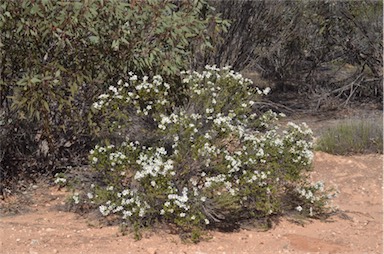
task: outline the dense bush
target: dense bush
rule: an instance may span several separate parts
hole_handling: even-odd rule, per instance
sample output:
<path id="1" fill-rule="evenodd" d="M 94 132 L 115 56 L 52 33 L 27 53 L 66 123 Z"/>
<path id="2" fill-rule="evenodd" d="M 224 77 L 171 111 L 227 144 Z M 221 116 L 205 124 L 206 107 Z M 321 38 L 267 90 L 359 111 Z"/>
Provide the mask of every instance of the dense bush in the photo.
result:
<path id="1" fill-rule="evenodd" d="M 225 228 L 236 228 L 241 221 L 258 218 L 262 218 L 294 210 L 308 216 L 317 217 L 328 209 L 326 202 L 329 198 L 321 183 L 310 185 L 306 174 L 310 169 L 313 156 L 311 130 L 304 124 L 300 126 L 290 123 L 286 130 L 280 131 L 276 123 L 279 116 L 271 111 L 261 115 L 252 114 L 252 106 L 264 94 L 269 93 L 269 87 L 262 90 L 256 87 L 251 88 L 251 81 L 227 68 L 207 67 L 202 73 L 189 71 L 182 73 L 182 83 L 186 86 L 184 102 L 180 105 L 173 105 L 168 99 L 171 86 L 159 76 L 141 78 L 131 72 L 129 78 L 120 80 L 116 84 L 109 87 L 108 93 L 102 94 L 93 105 L 95 109 L 109 116 L 112 130 L 118 132 L 125 141 L 121 143 L 98 144 L 90 153 L 90 159 L 93 167 L 100 176 L 100 181 L 94 183 L 82 194 L 77 193 L 72 200 L 78 204 L 92 203 L 99 206 L 100 211 L 104 216 L 118 214 L 123 222 L 138 231 L 142 227 L 151 225 L 157 221 L 173 223 L 194 240 L 199 240 L 200 230 L 208 227 Z"/>
<path id="2" fill-rule="evenodd" d="M 210 7 L 203 1 L 120 1 L 116 0 L 106 1 L 99 0 L 83 1 L 24 1 L 5 1 L 0 4 L 0 76 L 0 99 L 1 109 L 0 116 L 2 149 L 1 150 L 1 178 L 10 179 L 18 175 L 20 168 L 28 168 L 29 172 L 34 168 L 58 167 L 70 164 L 80 164 L 82 159 L 76 156 L 88 151 L 104 119 L 93 116 L 91 105 L 97 96 L 104 92 L 122 76 L 127 77 L 129 70 L 137 73 L 162 74 L 164 78 L 173 79 L 180 69 L 188 68 L 193 45 L 199 45 L 199 49 L 204 50 L 211 45 L 209 32 L 206 28 L 210 22 L 221 22 L 216 16 L 208 15 L 201 17 L 201 10 Z M 217 32 L 224 26 L 216 26 Z"/>

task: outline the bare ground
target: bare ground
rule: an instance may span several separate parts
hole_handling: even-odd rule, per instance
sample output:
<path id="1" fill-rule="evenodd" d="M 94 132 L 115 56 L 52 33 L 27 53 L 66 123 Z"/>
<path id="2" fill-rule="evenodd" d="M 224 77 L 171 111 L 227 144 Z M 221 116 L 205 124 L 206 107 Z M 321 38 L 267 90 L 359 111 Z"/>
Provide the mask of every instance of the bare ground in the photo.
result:
<path id="1" fill-rule="evenodd" d="M 132 235 L 121 235 L 117 226 L 102 227 L 90 218 L 85 218 L 73 213 L 61 211 L 59 208 L 65 203 L 67 193 L 54 188 L 38 187 L 32 193 L 33 202 L 28 213 L 12 216 L 1 216 L 0 221 L 0 253 L 132 253 L 155 254 L 172 253 L 176 254 L 181 253 L 201 254 L 208 253 L 318 253 L 383 253 L 383 155 L 366 155 L 345 157 L 326 154 L 319 152 L 315 154 L 314 169 L 312 174 L 313 180 L 324 180 L 327 185 L 336 186 L 340 193 L 333 202 L 341 211 L 326 221 L 313 220 L 303 225 L 293 223 L 284 218 L 270 230 L 263 232 L 253 229 L 230 233 L 210 232 L 211 239 L 195 244 L 187 244 L 182 242 L 178 236 L 163 231 L 146 233 L 141 241 L 135 241 Z"/>

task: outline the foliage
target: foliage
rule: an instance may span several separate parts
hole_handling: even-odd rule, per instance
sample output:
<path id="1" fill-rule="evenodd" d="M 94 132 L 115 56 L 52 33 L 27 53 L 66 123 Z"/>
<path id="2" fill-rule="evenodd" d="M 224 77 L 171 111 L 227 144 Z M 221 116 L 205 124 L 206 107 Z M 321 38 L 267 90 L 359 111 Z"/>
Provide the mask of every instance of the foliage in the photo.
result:
<path id="1" fill-rule="evenodd" d="M 336 125 L 327 129 L 318 140 L 316 149 L 329 153 L 343 155 L 358 153 L 383 153 L 383 125 L 382 120 L 374 119 L 352 119 L 346 120 L 340 122 Z"/>
<path id="2" fill-rule="evenodd" d="M 313 187 L 306 177 L 310 167 L 313 155 L 311 130 L 304 124 L 300 126 L 290 123 L 287 129 L 281 132 L 276 124 L 279 116 L 275 113 L 270 111 L 260 115 L 252 114 L 252 107 L 256 101 L 269 92 L 269 87 L 262 90 L 256 87 L 251 88 L 251 81 L 226 67 L 221 69 L 207 66 L 202 73 L 189 71 L 182 73 L 182 82 L 186 87 L 184 104 L 175 105 L 167 99 L 172 87 L 159 76 L 140 78 L 132 72 L 127 80 L 119 80 L 117 85 L 109 87 L 108 93 L 100 95 L 97 101 L 93 104 L 94 108 L 111 117 L 112 129 L 118 130 L 125 141 L 120 144 L 109 143 L 97 145 L 90 153 L 90 161 L 102 179 L 94 188 L 91 201 L 99 205 L 100 212 L 105 216 L 116 214 L 136 231 L 157 221 L 168 222 L 176 225 L 184 232 L 189 232 L 194 239 L 198 239 L 199 232 L 207 227 L 234 228 L 242 221 L 254 218 L 262 218 L 283 212 L 284 207 L 301 207 L 300 212 L 306 215 L 315 216 L 327 210 L 326 201 L 328 197 L 322 187 Z M 294 199 L 294 205 L 289 203 Z M 131 131 L 123 132 L 126 128 Z"/>
<path id="3" fill-rule="evenodd" d="M 27 168 L 36 168 L 54 167 L 60 159 L 62 164 L 71 164 L 67 158 L 71 158 L 74 164 L 79 164 L 82 160 L 73 161 L 77 154 L 88 151 L 99 128 L 98 124 L 104 120 L 94 116 L 90 106 L 97 96 L 102 93 L 112 84 L 116 83 L 118 77 L 127 75 L 128 70 L 138 73 L 162 74 L 166 79 L 173 79 L 180 69 L 188 68 L 192 45 L 199 45 L 202 51 L 211 46 L 210 35 L 206 28 L 210 22 L 221 22 L 218 17 L 211 15 L 201 18 L 201 9 L 210 7 L 202 0 L 177 2 L 169 1 L 105 1 L 101 0 L 79 1 L 54 1 L 50 0 L 38 1 L 22 0 L 24 1 L 5 1 L 0 4 L 0 71 L 1 75 L 0 84 L 1 122 L 4 129 L 1 134 L 4 149 L 1 156 L 2 172 L 12 174 L 14 168 L 20 168 L 22 161 L 28 161 Z M 28 158 L 39 157 L 38 153 L 43 154 L 42 158 L 30 163 Z M 217 30 L 225 26 L 217 26 Z"/>

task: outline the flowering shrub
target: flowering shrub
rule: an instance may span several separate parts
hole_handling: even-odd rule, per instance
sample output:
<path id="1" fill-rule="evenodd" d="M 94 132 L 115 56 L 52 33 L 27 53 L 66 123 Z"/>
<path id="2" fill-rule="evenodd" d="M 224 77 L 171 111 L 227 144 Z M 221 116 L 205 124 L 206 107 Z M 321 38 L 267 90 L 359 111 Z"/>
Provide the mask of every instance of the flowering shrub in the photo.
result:
<path id="1" fill-rule="evenodd" d="M 93 107 L 106 115 L 110 116 L 112 130 L 118 132 L 125 141 L 120 144 L 97 145 L 90 153 L 90 159 L 93 166 L 103 177 L 103 183 L 94 188 L 94 193 L 88 196 L 99 205 L 100 212 L 105 216 L 112 214 L 119 214 L 122 220 L 138 229 L 159 220 L 176 224 L 183 230 L 189 232 L 196 232 L 209 226 L 220 227 L 227 225 L 234 225 L 245 219 L 258 218 L 281 213 L 283 209 L 286 192 L 296 193 L 295 206 L 302 210 L 321 212 L 325 204 L 324 196 L 313 196 L 318 193 L 311 190 L 305 174 L 310 168 L 313 155 L 312 150 L 312 132 L 305 124 L 299 125 L 290 123 L 286 130 L 280 131 L 276 121 L 282 116 L 270 111 L 258 116 L 252 112 L 252 105 L 263 95 L 268 93 L 269 89 L 251 88 L 251 81 L 229 69 L 206 66 L 202 73 L 187 71 L 182 73 L 182 82 L 185 86 L 185 102 L 181 105 L 176 105 L 168 99 L 172 88 L 159 76 L 154 76 L 152 80 L 147 77 L 140 78 L 130 72 L 128 80 L 120 80 L 116 86 L 109 87 L 109 93 L 100 95 Z M 128 133 L 123 129 L 133 130 Z"/>

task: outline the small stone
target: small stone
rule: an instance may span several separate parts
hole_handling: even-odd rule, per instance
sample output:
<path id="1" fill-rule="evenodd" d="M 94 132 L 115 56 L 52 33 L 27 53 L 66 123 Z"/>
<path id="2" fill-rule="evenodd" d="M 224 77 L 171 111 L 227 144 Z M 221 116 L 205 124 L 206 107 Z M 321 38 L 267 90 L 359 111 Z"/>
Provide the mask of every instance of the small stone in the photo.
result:
<path id="1" fill-rule="evenodd" d="M 17 238 L 19 239 L 16 239 L 16 242 L 20 242 L 21 239 Z"/>
<path id="2" fill-rule="evenodd" d="M 53 253 L 58 253 L 59 252 L 56 248 L 55 250 L 54 248 Z"/>
<path id="3" fill-rule="evenodd" d="M 36 190 L 38 187 L 37 185 L 32 185 L 32 189 Z"/>

